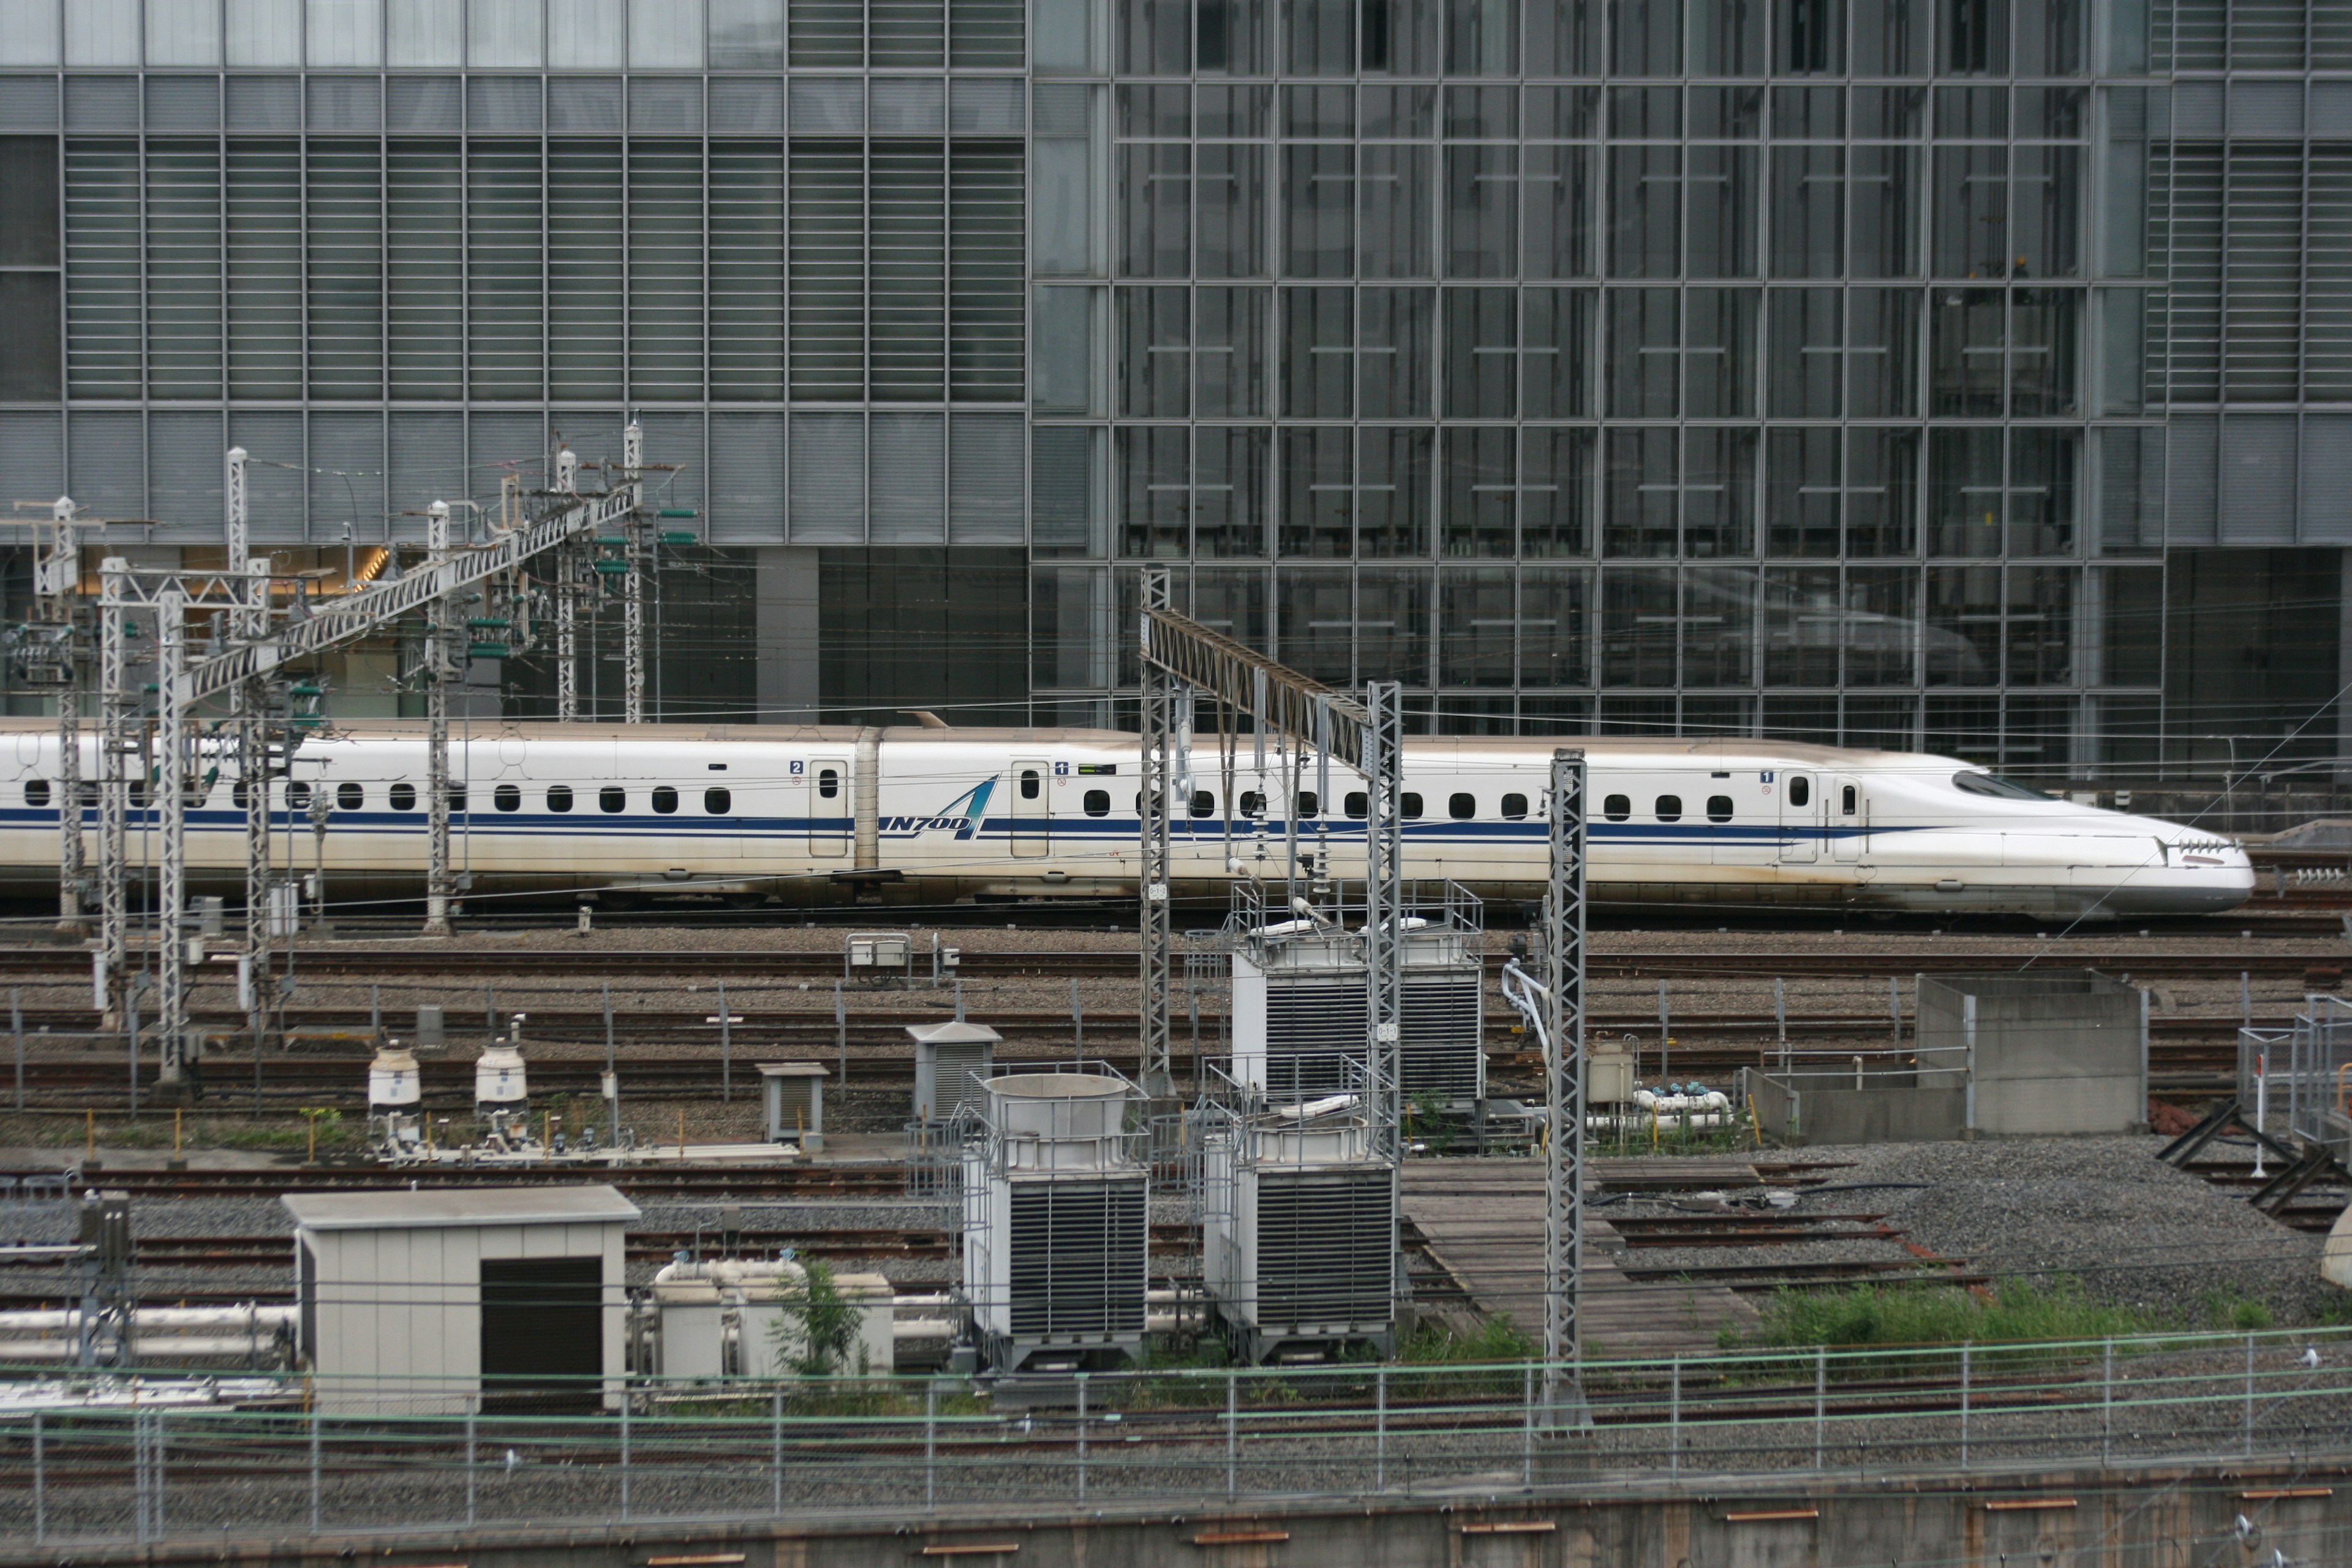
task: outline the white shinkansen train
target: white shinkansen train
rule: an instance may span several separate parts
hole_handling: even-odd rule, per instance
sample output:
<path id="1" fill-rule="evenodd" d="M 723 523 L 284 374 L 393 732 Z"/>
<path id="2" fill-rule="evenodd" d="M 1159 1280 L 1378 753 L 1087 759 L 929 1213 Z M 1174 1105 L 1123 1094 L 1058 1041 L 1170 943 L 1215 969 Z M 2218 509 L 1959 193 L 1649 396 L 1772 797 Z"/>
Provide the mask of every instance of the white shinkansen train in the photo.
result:
<path id="1" fill-rule="evenodd" d="M 805 903 L 1133 896 L 1138 870 L 1138 749 L 1134 736 L 1097 731 L 479 723 L 452 741 L 452 858 L 474 898 L 593 892 L 615 906 L 647 894 L 698 892 Z M 2253 877 L 2245 853 L 2214 833 L 2054 799 L 1950 758 L 1754 741 L 1583 740 L 1589 762 L 1590 892 L 1597 902 L 1874 910 L 2099 920 L 2224 911 L 2250 897 Z M 275 864 L 305 874 L 322 864 L 335 902 L 419 895 L 427 855 L 423 725 L 383 721 L 342 726 L 305 742 L 278 790 Z M 1493 900 L 1538 897 L 1548 861 L 1544 802 L 1551 741 L 1432 737 L 1407 742 L 1404 845 L 1409 877 L 1454 879 Z M 1282 875 L 1286 831 L 1284 776 L 1243 742 L 1228 804 L 1214 746 L 1202 737 L 1173 830 L 1175 896 L 1219 900 L 1230 878 Z M 60 824 L 55 727 L 30 718 L 0 721 L 0 890 L 25 897 L 55 890 Z M 236 894 L 243 887 L 244 813 L 232 763 L 207 761 L 187 822 L 193 889 Z M 1343 879 L 1361 875 L 1364 781 L 1335 763 L 1326 801 L 1308 765 L 1294 805 L 1300 848 Z M 132 859 L 152 856 L 150 813 L 133 811 Z M 95 740 L 84 740 L 84 801 L 94 803 Z"/>

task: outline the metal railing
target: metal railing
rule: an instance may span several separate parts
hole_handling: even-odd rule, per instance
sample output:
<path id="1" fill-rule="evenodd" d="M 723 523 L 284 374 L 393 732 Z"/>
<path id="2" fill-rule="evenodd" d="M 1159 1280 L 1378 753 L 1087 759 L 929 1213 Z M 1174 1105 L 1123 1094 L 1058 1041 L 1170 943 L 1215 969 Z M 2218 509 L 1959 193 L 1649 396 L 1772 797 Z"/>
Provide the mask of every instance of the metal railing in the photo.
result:
<path id="1" fill-rule="evenodd" d="M 969 1379 L 735 1380 L 720 1384 L 590 1379 L 566 1396 L 578 1414 L 498 1414 L 469 1394 L 407 1386 L 245 1379 L 221 1393 L 245 1407 L 139 1403 L 84 1384 L 74 1409 L 23 1383 L 0 1393 L 0 1538 L 47 1546 L 345 1532 L 446 1531 L 490 1524 L 600 1528 L 614 1521 L 996 1510 L 1129 1502 L 1303 1500 L 1372 1495 L 1567 1495 L 1640 1479 L 2008 1470 L 2097 1463 L 2214 1461 L 2340 1452 L 2352 1417 L 2352 1330 L 2329 1330 L 1848 1351 L 1794 1348 L 1682 1360 L 1588 1362 L 1570 1369 L 1569 1399 L 1550 1399 L 1540 1364 L 1356 1364 L 1308 1369 L 1175 1369 L 1071 1377 L 1058 1401 L 998 1413 Z M 320 1414 L 357 1401 L 362 1414 Z"/>

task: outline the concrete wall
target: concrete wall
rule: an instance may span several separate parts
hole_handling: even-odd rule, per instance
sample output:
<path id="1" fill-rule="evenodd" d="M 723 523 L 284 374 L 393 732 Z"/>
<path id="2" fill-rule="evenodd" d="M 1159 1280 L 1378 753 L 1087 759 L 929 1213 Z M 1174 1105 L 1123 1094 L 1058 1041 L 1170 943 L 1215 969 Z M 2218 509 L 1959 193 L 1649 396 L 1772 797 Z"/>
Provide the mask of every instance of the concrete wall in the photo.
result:
<path id="1" fill-rule="evenodd" d="M 460 1552 L 470 1568 L 630 1568 L 666 1558 L 760 1568 L 892 1568 L 927 1561 L 1044 1568 L 1804 1568 L 1808 1565 L 1936 1564 L 1937 1568 L 2173 1568 L 2193 1563 L 2338 1563 L 2352 1529 L 2352 1466 L 2336 1458 L 2293 1465 L 2037 1472 L 1967 1480 L 1908 1475 L 1867 1482 L 1708 1481 L 1704 1489 L 1623 1489 L 1542 1500 L 1509 1492 L 1361 1500 L 1349 1506 L 1233 1503 L 1143 1510 L 1111 1506 L 1076 1515 L 1008 1508 L 992 1514 L 880 1510 L 852 1522 L 695 1524 L 641 1520 L 612 1531 L 580 1521 L 469 1532 L 205 1541 L 189 1545 L 8 1552 L 9 1563 L 61 1563 L 68 1550 L 76 1567 L 336 1568 L 353 1560 L 436 1562 Z M 2258 1536 L 2242 1548 L 2233 1522 L 2243 1514 Z"/>
<path id="2" fill-rule="evenodd" d="M 1970 1124 L 1987 1135 L 2115 1133 L 2130 1131 L 2145 1123 L 2147 1104 L 2143 993 L 2095 971 L 1923 977 L 1917 988 L 1918 1050 L 1923 1061 L 1970 1067 L 1976 1086 Z"/>
<path id="3" fill-rule="evenodd" d="M 1827 1070 L 1778 1075 L 1749 1073 L 1749 1088 L 1762 1131 L 1790 1146 L 1823 1146 L 1958 1139 L 1966 1124 L 1967 1093 L 1953 1073 L 1872 1073 L 1857 1089 L 1852 1073 Z"/>

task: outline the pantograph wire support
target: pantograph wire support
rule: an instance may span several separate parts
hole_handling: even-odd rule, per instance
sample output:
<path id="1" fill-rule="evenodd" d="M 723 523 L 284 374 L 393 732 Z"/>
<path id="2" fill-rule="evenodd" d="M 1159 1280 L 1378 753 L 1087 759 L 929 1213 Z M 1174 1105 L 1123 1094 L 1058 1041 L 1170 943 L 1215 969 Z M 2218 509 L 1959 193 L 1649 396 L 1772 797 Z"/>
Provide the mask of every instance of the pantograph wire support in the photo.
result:
<path id="1" fill-rule="evenodd" d="M 246 916 L 239 965 L 239 1000 L 247 1013 L 257 1062 L 265 1045 L 266 1023 L 274 1001 L 269 922 L 270 839 L 270 690 L 268 681 L 247 679 L 231 687 L 227 694 L 236 744 L 238 786 L 245 795 Z M 227 646 L 257 642 L 267 635 L 270 610 L 269 563 L 250 558 L 247 449 L 233 447 L 225 456 L 225 524 L 226 586 L 236 604 L 226 616 Z"/>
<path id="2" fill-rule="evenodd" d="M 1552 756 L 1549 804 L 1549 864 L 1543 910 L 1544 1016 L 1543 1046 L 1546 1078 L 1545 1352 L 1548 1395 L 1558 1394 L 1559 1366 L 1580 1354 L 1581 1209 L 1585 1110 L 1584 994 L 1586 911 L 1586 758 L 1582 751 L 1559 749 Z"/>
<path id="3" fill-rule="evenodd" d="M 186 939 L 182 919 L 185 906 L 185 812 L 190 772 L 188 736 L 190 712 L 182 704 L 167 700 L 159 701 L 157 719 L 157 770 L 152 795 L 157 808 L 160 861 L 158 965 L 161 984 L 158 1086 L 169 1088 L 182 1083 L 190 1022 L 187 1005 Z M 184 595 L 176 580 L 161 589 L 155 601 L 158 691 L 171 693 L 184 676 L 186 621 Z"/>
<path id="4" fill-rule="evenodd" d="M 129 873 L 127 827 L 131 756 L 136 750 L 136 705 L 127 685 L 131 573 L 127 561 L 111 555 L 101 562 L 100 616 L 99 879 L 101 903 L 100 941 L 94 980 L 94 1006 L 102 1016 L 116 1013 L 123 1003 L 122 984 L 127 973 Z"/>
<path id="5" fill-rule="evenodd" d="M 55 637 L 53 665 L 47 669 L 55 688 L 58 748 L 59 848 L 59 934 L 79 937 L 89 934 L 83 906 L 87 879 L 80 737 L 81 628 L 78 616 L 80 579 L 76 503 L 62 496 L 52 504 L 47 528 L 37 525 L 35 594 L 38 616 Z"/>
<path id="6" fill-rule="evenodd" d="M 1141 594 L 1140 812 L 1139 918 L 1141 1001 L 1139 1030 L 1140 1083 L 1147 1096 L 1160 1100 L 1171 1094 L 1171 1036 L 1170 848 L 1176 678 L 1155 658 L 1153 612 L 1170 610 L 1170 576 L 1165 567 L 1149 567 L 1143 571 Z"/>
<path id="7" fill-rule="evenodd" d="M 457 607 L 453 597 L 444 594 L 430 604 L 422 649 L 426 702 L 428 853 L 425 919 L 422 933 L 429 938 L 451 935 L 449 910 L 453 893 L 449 848 L 449 774 L 447 692 L 450 679 L 449 621 Z M 449 507 L 437 500 L 428 509 L 428 552 L 436 564 L 446 558 L 450 548 Z"/>
<path id="8" fill-rule="evenodd" d="M 644 722 L 646 665 L 642 518 L 634 510 L 623 520 L 624 555 L 626 570 L 624 579 L 624 720 L 631 725 Z M 638 479 L 643 465 L 641 427 L 632 421 L 624 432 L 624 462 L 626 478 L 633 483 Z"/>
<path id="9" fill-rule="evenodd" d="M 578 593 L 578 563 L 575 551 L 567 547 L 556 552 L 554 574 L 554 606 L 556 625 L 556 718 L 562 722 L 573 722 L 579 719 L 576 617 Z"/>
<path id="10" fill-rule="evenodd" d="M 1373 1131 L 1381 1156 L 1392 1161 L 1400 1155 L 1401 942 L 1402 889 L 1402 686 L 1395 682 L 1370 682 L 1365 689 L 1369 722 L 1362 728 L 1359 765 L 1368 785 L 1368 818 L 1366 824 L 1366 908 L 1363 940 L 1368 982 L 1367 1026 L 1370 1089 L 1377 1100 Z"/>

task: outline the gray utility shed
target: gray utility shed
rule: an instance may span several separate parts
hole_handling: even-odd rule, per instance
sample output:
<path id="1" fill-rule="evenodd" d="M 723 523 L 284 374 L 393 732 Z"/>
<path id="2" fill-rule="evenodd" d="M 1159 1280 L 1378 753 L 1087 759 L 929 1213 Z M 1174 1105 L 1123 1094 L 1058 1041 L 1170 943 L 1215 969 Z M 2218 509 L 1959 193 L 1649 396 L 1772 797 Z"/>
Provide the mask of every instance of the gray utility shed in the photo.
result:
<path id="1" fill-rule="evenodd" d="M 2146 993 L 2094 970 L 1922 977 L 1916 989 L 1917 1053 L 1922 1068 L 1958 1068 L 1966 1073 L 1969 1094 L 1964 1125 L 1987 1135 L 2119 1133 L 2141 1128 L 2147 1117 Z"/>
<path id="2" fill-rule="evenodd" d="M 295 1220 L 301 1348 L 317 1383 L 316 1403 L 324 1410 L 462 1411 L 478 1398 L 494 1409 L 505 1402 L 542 1408 L 610 1404 L 619 1376 L 625 1370 L 625 1233 L 640 1211 L 609 1185 L 288 1194 L 281 1200 Z"/>

